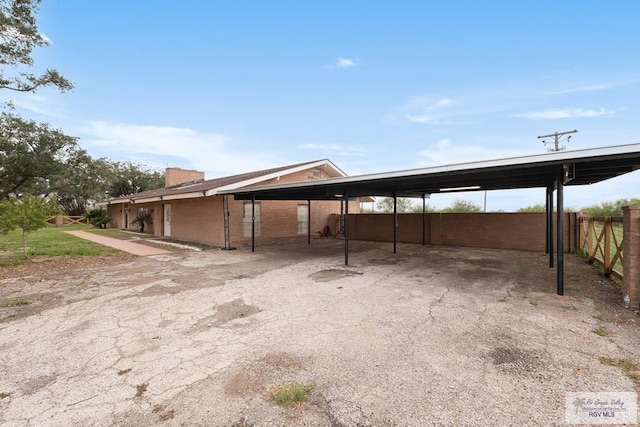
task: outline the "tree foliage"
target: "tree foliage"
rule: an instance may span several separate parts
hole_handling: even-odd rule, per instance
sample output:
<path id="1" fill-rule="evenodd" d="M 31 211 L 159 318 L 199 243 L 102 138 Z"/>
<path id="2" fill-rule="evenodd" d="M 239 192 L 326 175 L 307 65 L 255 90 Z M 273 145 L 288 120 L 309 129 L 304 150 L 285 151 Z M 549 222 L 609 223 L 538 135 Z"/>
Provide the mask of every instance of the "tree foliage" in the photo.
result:
<path id="1" fill-rule="evenodd" d="M 105 159 L 94 159 L 84 150 L 80 149 L 72 152 L 66 161 L 61 173 L 54 177 L 52 185 L 57 195 L 60 208 L 68 215 L 84 215 L 88 209 L 94 206 L 95 202 L 106 198 L 111 176 L 113 172 L 112 163 Z"/>
<path id="2" fill-rule="evenodd" d="M 112 174 L 110 178 L 107 193 L 111 197 L 118 197 L 137 193 L 157 188 L 164 187 L 164 172 L 157 171 L 132 162 L 116 162 L 112 164 Z"/>
<path id="3" fill-rule="evenodd" d="M 107 227 L 105 226 L 112 220 L 108 216 L 108 212 L 101 207 L 99 208 L 91 209 L 86 213 L 86 217 L 89 222 L 95 227 L 103 229 Z"/>
<path id="4" fill-rule="evenodd" d="M 380 199 L 376 203 L 376 208 L 378 212 L 385 213 L 394 213 L 394 201 L 393 197 L 385 197 Z M 398 213 L 404 213 L 411 212 L 414 206 L 413 202 L 407 198 L 403 198 L 399 197 L 396 204 Z"/>
<path id="5" fill-rule="evenodd" d="M 473 202 L 464 200 L 456 199 L 450 206 L 441 210 L 441 212 L 446 213 L 478 213 L 482 212 L 482 208 L 478 205 Z"/>
<path id="6" fill-rule="evenodd" d="M 546 205 L 542 204 L 537 204 L 533 205 L 521 208 L 518 209 L 517 212 L 522 213 L 535 213 L 546 212 Z"/>
<path id="7" fill-rule="evenodd" d="M 27 258 L 27 237 L 29 233 L 38 230 L 46 225 L 46 218 L 58 212 L 56 199 L 49 199 L 29 194 L 25 194 L 21 197 L 11 197 L 0 202 L 0 231 L 6 233 L 16 228 L 22 229 L 23 251 L 23 255 Z"/>
<path id="8" fill-rule="evenodd" d="M 48 46 L 48 39 L 38 31 L 35 15 L 39 9 L 40 0 L 0 0 L 0 66 L 0 89 L 7 89 L 22 92 L 35 92 L 39 87 L 54 86 L 63 91 L 71 90 L 74 86 L 55 69 L 48 69 L 41 75 L 34 74 L 30 70 L 33 66 L 33 60 L 32 55 L 35 48 Z"/>
<path id="9" fill-rule="evenodd" d="M 76 139 L 66 135 L 59 130 L 52 129 L 48 124 L 41 124 L 18 116 L 10 110 L 0 113 L 0 200 L 20 193 L 48 194 L 52 192 L 52 179 L 63 171 L 65 162 L 76 148 Z"/>
<path id="10" fill-rule="evenodd" d="M 580 209 L 580 211 L 592 216 L 622 216 L 623 214 L 622 208 L 625 206 L 636 205 L 640 205 L 640 199 L 636 198 L 630 199 L 620 199 L 614 202 L 605 201 L 598 204 L 588 206 Z"/>

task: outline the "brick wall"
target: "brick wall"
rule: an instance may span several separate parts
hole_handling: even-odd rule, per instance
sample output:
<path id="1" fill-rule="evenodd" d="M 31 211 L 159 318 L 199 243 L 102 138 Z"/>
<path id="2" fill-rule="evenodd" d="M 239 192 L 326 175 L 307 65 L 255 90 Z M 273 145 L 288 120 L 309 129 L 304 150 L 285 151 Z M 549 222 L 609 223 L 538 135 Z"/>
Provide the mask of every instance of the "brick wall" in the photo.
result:
<path id="1" fill-rule="evenodd" d="M 623 246 L 623 295 L 629 295 L 630 299 L 630 308 L 637 310 L 640 308 L 640 206 L 631 206 L 623 208 L 623 225 L 624 229 Z"/>
<path id="2" fill-rule="evenodd" d="M 426 215 L 425 244 L 475 247 L 530 250 L 544 252 L 546 248 L 546 215 L 542 213 L 472 213 L 448 214 L 435 213 Z M 358 214 L 349 216 L 350 238 L 356 240 L 393 241 L 393 214 Z M 398 214 L 398 241 L 408 243 L 422 243 L 422 214 Z M 577 213 L 565 213 L 564 235 L 565 251 L 570 252 L 577 250 Z M 332 223 L 336 224 L 336 219 L 332 217 Z"/>
<path id="3" fill-rule="evenodd" d="M 181 184 L 200 180 L 204 180 L 204 172 L 193 170 L 189 170 L 178 168 L 165 168 L 165 187 L 169 187 Z"/>

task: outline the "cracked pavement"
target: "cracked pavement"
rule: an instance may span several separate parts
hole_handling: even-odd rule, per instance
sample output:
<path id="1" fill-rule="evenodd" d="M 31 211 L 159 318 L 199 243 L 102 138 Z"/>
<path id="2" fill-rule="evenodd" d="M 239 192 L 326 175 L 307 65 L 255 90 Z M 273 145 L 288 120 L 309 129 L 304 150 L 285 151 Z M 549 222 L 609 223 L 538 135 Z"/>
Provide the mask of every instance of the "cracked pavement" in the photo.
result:
<path id="1" fill-rule="evenodd" d="M 115 265 L 93 265 L 77 271 L 54 271 L 44 276 L 3 277 L 0 281 L 0 303 L 21 297 L 21 288 L 37 301 L 38 294 L 58 292 L 65 301 L 23 316 L 11 308 L 0 308 L 0 394 L 0 423 L 4 426 L 138 426 L 142 425 L 285 426 L 564 425 L 565 392 L 580 391 L 635 391 L 636 384 L 617 368 L 600 364 L 600 357 L 625 358 L 640 362 L 638 316 L 616 305 L 590 298 L 591 286 L 608 286 L 612 301 L 620 291 L 600 277 L 592 267 L 572 255 L 565 258 L 567 296 L 554 295 L 555 273 L 538 253 L 399 244 L 398 254 L 392 254 L 390 244 L 351 242 L 350 266 L 341 265 L 342 242 L 324 239 L 305 245 L 259 247 L 255 254 L 245 249 L 233 251 L 175 252 L 143 258 L 129 258 Z M 271 387 L 292 381 L 314 381 L 308 404 L 291 409 L 276 406 L 266 398 Z M 593 333 L 594 328 L 606 328 L 607 337 Z"/>

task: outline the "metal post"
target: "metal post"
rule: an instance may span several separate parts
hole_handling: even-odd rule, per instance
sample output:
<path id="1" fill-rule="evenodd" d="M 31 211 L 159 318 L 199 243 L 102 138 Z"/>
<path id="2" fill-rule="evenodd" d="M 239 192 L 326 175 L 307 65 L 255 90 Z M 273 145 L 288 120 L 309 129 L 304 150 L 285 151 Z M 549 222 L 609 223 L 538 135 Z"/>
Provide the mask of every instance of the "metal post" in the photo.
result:
<path id="1" fill-rule="evenodd" d="M 562 296 L 564 292 L 563 287 L 563 281 L 564 277 L 563 272 L 564 238 L 564 225 L 563 198 L 564 176 L 564 166 L 559 166 L 557 173 L 557 221 L 557 279 L 557 294 Z"/>
<path id="2" fill-rule="evenodd" d="M 344 193 L 345 208 L 344 223 L 344 228 L 345 250 L 345 265 L 348 266 L 349 244 L 349 217 L 348 219 L 349 212 L 348 195 L 346 190 Z"/>
<path id="3" fill-rule="evenodd" d="M 308 245 L 312 244 L 311 243 L 311 206 L 310 199 L 307 200 L 308 204 L 308 213 L 307 217 L 308 227 L 308 231 L 307 235 L 308 239 Z"/>
<path id="4" fill-rule="evenodd" d="M 422 225 L 422 243 L 423 247 L 426 243 L 426 239 L 425 237 L 426 231 L 426 207 L 425 194 L 423 194 L 422 197 Z"/>
<path id="5" fill-rule="evenodd" d="M 255 252 L 255 195 L 252 195 L 252 228 L 251 232 L 252 236 L 252 252 Z"/>
<path id="6" fill-rule="evenodd" d="M 554 263 L 553 258 L 554 254 L 553 243 L 553 181 L 548 183 L 546 191 L 546 250 L 549 257 L 549 267 L 552 268 L 554 267 Z"/>
<path id="7" fill-rule="evenodd" d="M 393 222 L 394 220 L 393 229 L 393 254 L 397 253 L 397 228 L 398 224 L 397 219 L 398 219 L 397 214 L 397 194 L 395 190 L 393 193 L 393 200 L 394 204 L 393 213 Z"/>

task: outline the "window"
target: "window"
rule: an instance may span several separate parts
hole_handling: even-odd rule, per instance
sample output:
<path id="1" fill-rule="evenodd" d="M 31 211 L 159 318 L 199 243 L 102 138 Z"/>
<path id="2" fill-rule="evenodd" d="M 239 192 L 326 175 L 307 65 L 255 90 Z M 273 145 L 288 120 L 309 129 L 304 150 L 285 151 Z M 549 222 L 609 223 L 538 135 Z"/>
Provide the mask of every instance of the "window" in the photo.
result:
<path id="1" fill-rule="evenodd" d="M 297 211 L 297 226 L 298 234 L 307 234 L 309 230 L 309 204 L 299 204 Z"/>
<path id="2" fill-rule="evenodd" d="M 243 237 L 252 237 L 252 202 L 245 202 L 243 206 Z M 255 206 L 255 235 L 256 237 L 261 235 L 261 203 L 256 201 Z"/>

